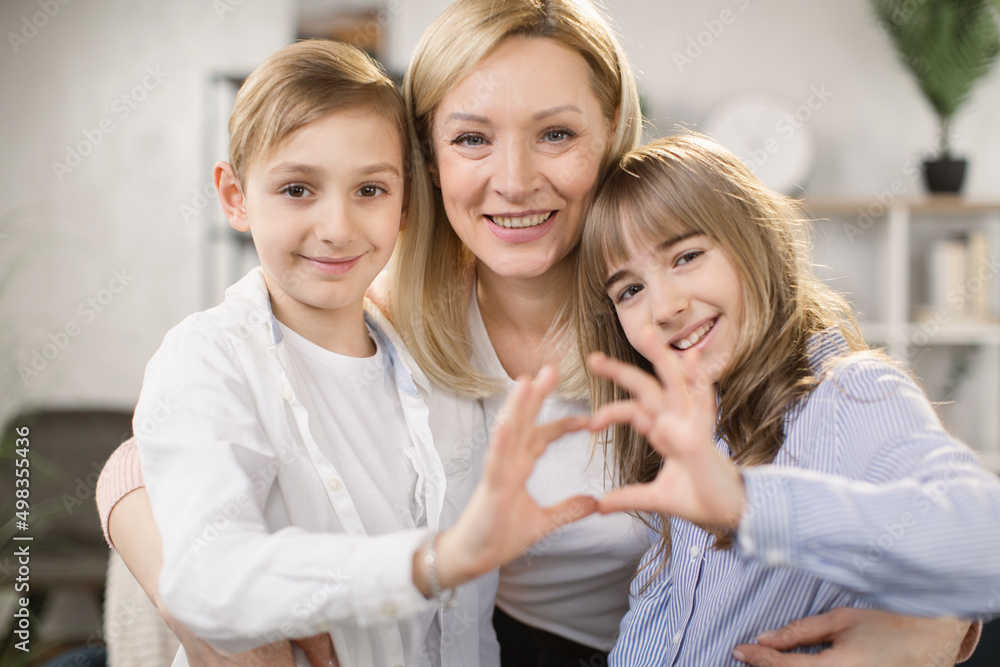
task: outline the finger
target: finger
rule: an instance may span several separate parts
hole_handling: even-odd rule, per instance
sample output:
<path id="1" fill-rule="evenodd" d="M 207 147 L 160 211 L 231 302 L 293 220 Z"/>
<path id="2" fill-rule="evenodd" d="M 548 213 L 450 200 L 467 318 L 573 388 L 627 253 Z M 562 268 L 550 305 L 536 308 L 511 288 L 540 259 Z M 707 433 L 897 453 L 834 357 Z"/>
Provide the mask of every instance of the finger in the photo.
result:
<path id="1" fill-rule="evenodd" d="M 760 643 L 780 651 L 784 651 L 800 647 L 832 642 L 840 633 L 842 628 L 832 611 L 827 613 L 795 620 L 779 629 L 763 633 L 755 639 Z"/>
<path id="2" fill-rule="evenodd" d="M 817 655 L 795 654 L 783 654 L 771 648 L 755 644 L 743 644 L 736 647 L 733 654 L 736 659 L 754 667 L 832 667 L 832 665 L 822 653 Z"/>
<path id="3" fill-rule="evenodd" d="M 635 399 L 639 401 L 651 411 L 656 412 L 662 411 L 664 404 L 662 386 L 657 378 L 634 366 L 606 356 L 600 353 L 593 353 L 588 360 L 590 366 L 594 373 L 613 381 L 616 385 L 629 391 Z"/>
<path id="4" fill-rule="evenodd" d="M 514 386 L 508 393 L 497 415 L 496 424 L 498 426 L 508 422 L 519 414 L 519 406 L 524 402 L 527 392 L 530 390 L 528 378 L 522 377 L 517 380 Z"/>
<path id="5" fill-rule="evenodd" d="M 670 513 L 673 508 L 666 506 L 663 498 L 656 494 L 651 484 L 637 484 L 623 487 L 605 494 L 599 501 L 599 509 L 602 514 L 623 511 L 641 511 Z"/>
<path id="6" fill-rule="evenodd" d="M 534 379 L 529 382 L 529 390 L 523 406 L 523 417 L 528 425 L 533 425 L 545 399 L 558 384 L 558 375 L 554 368 L 547 365 L 542 368 Z"/>
<path id="7" fill-rule="evenodd" d="M 300 647 L 305 654 L 311 667 L 328 667 L 332 664 L 337 664 L 332 640 L 329 634 L 322 634 L 310 637 L 292 640 L 292 642 Z"/>
<path id="8" fill-rule="evenodd" d="M 635 401 L 620 401 L 603 405 L 590 420 L 590 429 L 596 431 L 602 431 L 615 423 L 631 423 L 641 434 L 646 434 L 652 426 L 654 419 L 648 412 Z"/>
<path id="9" fill-rule="evenodd" d="M 672 352 L 661 342 L 656 328 L 652 325 L 646 325 L 638 337 L 636 348 L 652 365 L 657 377 L 665 388 L 669 391 L 689 387 L 691 383 L 685 372 L 684 366 L 678 355 Z M 695 349 L 684 353 L 686 358 L 696 357 L 698 353 Z"/>
<path id="10" fill-rule="evenodd" d="M 535 431 L 536 437 L 540 444 L 540 449 L 543 451 L 548 444 L 560 438 L 568 433 L 578 431 L 585 428 L 589 425 L 589 421 L 587 417 L 583 415 L 575 415 L 537 426 Z"/>
<path id="11" fill-rule="evenodd" d="M 554 530 L 562 526 L 573 522 L 595 513 L 598 509 L 598 500 L 591 496 L 581 495 L 566 499 L 544 510 L 551 521 L 549 531 Z"/>

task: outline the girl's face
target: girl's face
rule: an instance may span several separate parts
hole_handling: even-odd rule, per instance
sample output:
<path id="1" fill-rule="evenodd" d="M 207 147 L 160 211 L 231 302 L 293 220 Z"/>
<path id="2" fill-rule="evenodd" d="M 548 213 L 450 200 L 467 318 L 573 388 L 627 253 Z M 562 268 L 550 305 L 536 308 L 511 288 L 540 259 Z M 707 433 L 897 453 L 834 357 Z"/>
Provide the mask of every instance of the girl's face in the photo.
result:
<path id="1" fill-rule="evenodd" d="M 548 38 L 510 38 L 484 59 L 445 95 L 436 111 L 432 131 L 433 148 L 445 212 L 457 235 L 478 259 L 480 268 L 504 277 L 527 278 L 539 277 L 564 261 L 579 243 L 584 219 L 611 137 L 611 127 L 591 87 L 589 65 L 576 51 Z"/>
<path id="2" fill-rule="evenodd" d="M 627 239 L 628 259 L 609 267 L 605 285 L 607 294 L 614 304 L 620 323 L 633 347 L 646 326 L 654 325 L 663 344 L 682 357 L 695 349 L 701 352 L 699 373 L 714 383 L 721 377 L 738 343 L 743 320 L 743 297 L 742 282 L 736 268 L 721 248 L 706 235 L 691 233 L 669 238 L 654 247 Z"/>

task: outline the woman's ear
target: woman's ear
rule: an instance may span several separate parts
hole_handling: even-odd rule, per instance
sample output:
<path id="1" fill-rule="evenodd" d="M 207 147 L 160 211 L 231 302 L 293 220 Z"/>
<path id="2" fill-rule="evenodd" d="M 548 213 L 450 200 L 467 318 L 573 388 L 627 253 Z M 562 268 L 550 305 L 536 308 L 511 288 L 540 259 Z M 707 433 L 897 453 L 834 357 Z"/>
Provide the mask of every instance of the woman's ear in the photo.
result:
<path id="1" fill-rule="evenodd" d="M 430 179 L 434 187 L 440 188 L 440 182 L 438 168 L 434 162 L 428 162 L 427 167 L 428 172 L 430 176 Z"/>
<path id="2" fill-rule="evenodd" d="M 250 230 L 250 226 L 246 208 L 245 198 L 234 170 L 228 162 L 220 161 L 214 166 L 214 181 L 224 213 L 232 227 L 238 231 L 245 232 Z"/>
<path id="3" fill-rule="evenodd" d="M 405 230 L 408 223 L 408 213 L 411 200 L 411 180 L 408 179 L 404 187 L 404 196 L 401 209 L 399 231 L 401 232 Z"/>

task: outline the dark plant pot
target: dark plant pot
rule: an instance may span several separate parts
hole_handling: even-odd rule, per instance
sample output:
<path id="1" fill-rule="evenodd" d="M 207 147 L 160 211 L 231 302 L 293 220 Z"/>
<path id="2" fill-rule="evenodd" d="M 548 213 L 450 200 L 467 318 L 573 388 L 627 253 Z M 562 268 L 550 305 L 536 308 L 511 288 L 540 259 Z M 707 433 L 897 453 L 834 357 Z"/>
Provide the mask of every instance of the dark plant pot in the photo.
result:
<path id="1" fill-rule="evenodd" d="M 961 191 L 966 171 L 967 159 L 951 159 L 941 158 L 933 161 L 924 161 L 924 175 L 927 188 L 931 193 L 957 193 Z"/>

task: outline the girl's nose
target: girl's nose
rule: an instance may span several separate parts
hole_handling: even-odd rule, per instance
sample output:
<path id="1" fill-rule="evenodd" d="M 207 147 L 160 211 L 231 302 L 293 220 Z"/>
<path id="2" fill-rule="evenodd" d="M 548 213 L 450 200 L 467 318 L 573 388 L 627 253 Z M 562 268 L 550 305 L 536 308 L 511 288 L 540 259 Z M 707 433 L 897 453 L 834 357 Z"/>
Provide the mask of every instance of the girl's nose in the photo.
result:
<path id="1" fill-rule="evenodd" d="M 647 298 L 651 313 L 651 322 L 659 328 L 667 328 L 680 315 L 684 313 L 689 306 L 689 299 L 676 284 L 657 283 L 648 287 L 651 292 Z"/>

